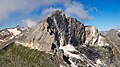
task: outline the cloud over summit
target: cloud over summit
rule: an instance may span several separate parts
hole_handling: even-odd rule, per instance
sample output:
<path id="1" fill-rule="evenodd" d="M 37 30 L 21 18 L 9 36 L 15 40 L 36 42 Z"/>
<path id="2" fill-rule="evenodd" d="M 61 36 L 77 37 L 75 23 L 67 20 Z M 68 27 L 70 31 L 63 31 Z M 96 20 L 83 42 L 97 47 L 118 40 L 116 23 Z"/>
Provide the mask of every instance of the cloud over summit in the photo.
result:
<path id="1" fill-rule="evenodd" d="M 88 13 L 88 11 L 84 9 L 84 5 L 78 2 L 72 1 L 74 2 L 68 3 L 70 4 L 65 4 L 66 8 L 65 13 L 71 16 L 71 15 L 75 15 L 82 20 L 90 20 L 94 17 L 91 17 Z"/>
<path id="2" fill-rule="evenodd" d="M 73 1 L 67 1 L 69 2 L 64 2 L 63 5 L 65 8 L 66 9 L 59 8 L 55 8 L 51 7 L 47 8 L 42 11 L 42 16 L 46 16 L 53 11 L 58 10 L 56 9 L 61 9 L 62 10 L 69 16 L 75 15 L 76 17 L 81 19 L 82 20 L 90 20 L 94 18 L 88 14 L 88 10 L 86 10 L 84 9 L 84 5 L 79 2 Z M 92 12 L 92 9 L 91 10 Z"/>
<path id="3" fill-rule="evenodd" d="M 25 19 L 27 20 L 22 20 L 23 23 L 29 27 L 31 27 L 37 24 L 36 23 L 36 22 L 30 19 Z"/>

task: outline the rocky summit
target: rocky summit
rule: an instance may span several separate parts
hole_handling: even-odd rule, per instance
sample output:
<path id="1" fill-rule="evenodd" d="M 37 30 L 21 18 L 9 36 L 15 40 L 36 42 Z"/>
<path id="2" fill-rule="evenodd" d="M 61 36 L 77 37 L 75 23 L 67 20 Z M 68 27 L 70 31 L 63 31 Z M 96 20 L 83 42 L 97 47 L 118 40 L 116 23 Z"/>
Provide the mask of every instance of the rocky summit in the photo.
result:
<path id="1" fill-rule="evenodd" d="M 53 55 L 51 56 L 53 57 L 49 58 L 51 61 L 55 66 L 56 67 L 119 67 L 120 65 L 120 51 L 113 42 L 99 32 L 96 27 L 90 26 L 86 26 L 75 18 L 69 17 L 64 14 L 65 13 L 60 10 L 56 10 L 49 15 L 45 19 L 41 21 L 30 29 L 29 30 L 22 33 L 14 38 L 14 43 L 17 44 L 18 44 L 31 49 L 32 50 L 36 49 L 36 50 L 40 52 L 42 51 L 46 53 Z M 46 61 L 45 59 L 44 62 Z"/>

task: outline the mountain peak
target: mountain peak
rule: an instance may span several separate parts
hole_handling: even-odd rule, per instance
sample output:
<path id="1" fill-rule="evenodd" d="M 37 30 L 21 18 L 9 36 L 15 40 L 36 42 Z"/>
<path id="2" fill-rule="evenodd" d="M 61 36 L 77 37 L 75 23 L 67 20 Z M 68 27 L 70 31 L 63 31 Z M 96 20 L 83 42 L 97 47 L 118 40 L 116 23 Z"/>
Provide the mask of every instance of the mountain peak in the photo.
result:
<path id="1" fill-rule="evenodd" d="M 49 13 L 48 17 L 53 17 L 59 15 L 65 15 L 65 13 L 61 10 L 58 10 L 54 11 L 50 14 Z"/>
<path id="2" fill-rule="evenodd" d="M 16 37 L 15 38 L 15 43 L 21 44 L 22 45 L 26 47 L 28 47 L 32 49 L 36 49 L 39 51 L 44 51 L 48 53 L 53 54 L 55 60 L 52 61 L 55 62 L 56 66 L 57 67 L 58 67 L 61 65 L 64 67 L 79 67 L 83 66 L 88 67 L 109 67 L 114 66 L 119 64 L 119 63 L 116 59 L 116 62 L 113 62 L 113 58 L 118 59 L 117 54 L 116 56 L 117 52 L 119 55 L 119 49 L 116 49 L 115 45 L 110 42 L 105 36 L 101 35 L 97 29 L 98 28 L 96 28 L 92 26 L 86 26 L 75 18 L 70 17 L 66 17 L 66 15 L 61 10 L 57 10 L 53 12 L 52 12 L 47 18 L 40 22 L 36 25 L 27 31 Z M 114 52 L 113 50 L 114 48 Z"/>

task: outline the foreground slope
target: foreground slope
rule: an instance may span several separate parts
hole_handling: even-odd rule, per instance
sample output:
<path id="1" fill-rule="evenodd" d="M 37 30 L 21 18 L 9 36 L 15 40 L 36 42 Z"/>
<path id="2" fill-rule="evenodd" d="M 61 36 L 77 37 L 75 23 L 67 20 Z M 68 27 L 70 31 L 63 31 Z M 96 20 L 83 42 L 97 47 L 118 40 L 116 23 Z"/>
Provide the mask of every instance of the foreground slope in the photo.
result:
<path id="1" fill-rule="evenodd" d="M 39 52 L 39 51 L 28 48 L 22 46 L 17 44 L 17 45 L 13 43 L 11 44 L 10 45 L 6 47 L 1 50 L 0 51 L 0 67 L 55 67 L 55 65 L 51 62 L 50 58 L 53 57 L 49 54 L 44 53 L 46 52 Z"/>

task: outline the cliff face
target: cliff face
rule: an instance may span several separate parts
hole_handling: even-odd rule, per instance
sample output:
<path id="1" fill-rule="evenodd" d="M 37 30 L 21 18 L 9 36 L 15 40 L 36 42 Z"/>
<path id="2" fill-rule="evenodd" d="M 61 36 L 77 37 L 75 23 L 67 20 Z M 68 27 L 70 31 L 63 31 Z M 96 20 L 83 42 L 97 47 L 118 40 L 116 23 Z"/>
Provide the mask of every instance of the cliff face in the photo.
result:
<path id="1" fill-rule="evenodd" d="M 53 54 L 55 59 L 56 60 L 52 60 L 56 63 L 56 66 L 70 67 L 82 67 L 80 66 L 87 67 L 118 67 L 120 64 L 120 54 L 119 49 L 116 48 L 114 44 L 109 41 L 105 36 L 101 35 L 97 29 L 95 27 L 91 26 L 85 26 L 75 18 L 67 17 L 62 11 L 58 10 L 56 11 L 55 11 L 42 21 L 41 21 L 27 32 L 24 33 L 16 38 L 17 39 L 15 42 L 23 45 L 24 46 L 29 47 L 33 49 L 36 49 L 40 51 L 45 51 Z"/>

